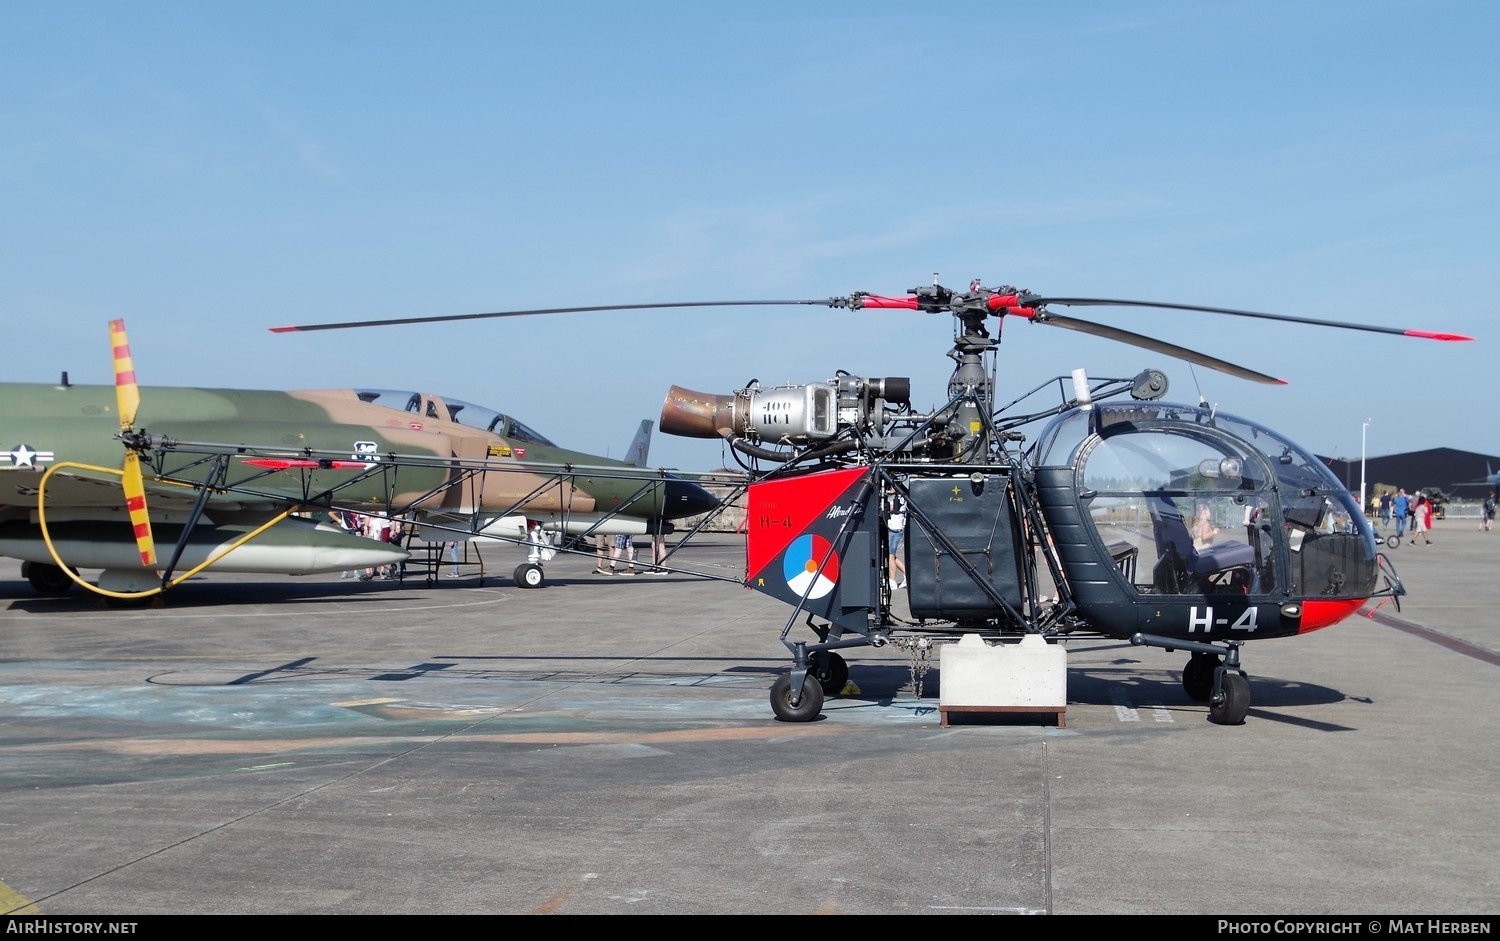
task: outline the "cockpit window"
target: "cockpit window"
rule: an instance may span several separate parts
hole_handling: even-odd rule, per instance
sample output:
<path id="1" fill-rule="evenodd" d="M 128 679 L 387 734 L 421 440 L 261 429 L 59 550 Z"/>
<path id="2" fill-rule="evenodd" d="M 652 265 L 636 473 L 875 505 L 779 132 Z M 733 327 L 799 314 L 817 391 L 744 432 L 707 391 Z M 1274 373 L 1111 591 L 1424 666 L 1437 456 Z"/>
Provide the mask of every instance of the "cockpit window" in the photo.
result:
<path id="1" fill-rule="evenodd" d="M 542 445 L 556 447 L 554 443 L 539 433 L 510 417 L 493 409 L 460 400 L 445 399 L 451 419 L 466 426 L 480 429 L 510 439 Z"/>
<path id="2" fill-rule="evenodd" d="M 1263 527 L 1264 513 L 1273 500 L 1263 459 L 1241 443 L 1206 430 L 1200 423 L 1154 422 L 1148 423 L 1105 423 L 1103 436 L 1078 453 L 1089 520 L 1113 555 L 1131 558 L 1129 577 L 1139 594 L 1265 594 L 1282 582 L 1276 564 L 1275 541 Z"/>
<path id="3" fill-rule="evenodd" d="M 356 396 L 363 402 L 420 413 L 422 400 L 422 396 L 418 393 L 403 390 L 371 389 L 356 390 Z"/>
<path id="4" fill-rule="evenodd" d="M 554 447 L 553 443 L 537 432 L 520 422 L 512 418 L 509 422 L 509 430 L 507 436 L 521 441 Z"/>
<path id="5" fill-rule="evenodd" d="M 1072 463 L 1074 453 L 1090 432 L 1088 419 L 1089 413 L 1082 410 L 1073 410 L 1061 416 L 1044 430 L 1038 442 L 1038 455 L 1036 462 L 1038 466 L 1066 466 Z"/>
<path id="6" fill-rule="evenodd" d="M 1263 426 L 1204 408 L 1153 403 L 1123 404 L 1096 403 L 1092 413 L 1076 410 L 1058 416 L 1039 439 L 1038 467 L 1076 467 L 1076 498 L 1088 522 L 1138 594 L 1267 594 L 1278 591 L 1332 598 L 1365 597 L 1373 589 L 1376 569 L 1374 537 L 1356 501 L 1321 460 Z"/>
<path id="7" fill-rule="evenodd" d="M 1102 440 L 1090 453 L 1084 469 L 1084 484 L 1088 489 L 1107 491 L 1163 490 L 1222 492 L 1260 489 L 1265 485 L 1262 464 L 1215 438 L 1152 431 L 1113 435 Z"/>
<path id="8" fill-rule="evenodd" d="M 557 446 L 545 436 L 517 420 L 495 410 L 460 400 L 445 398 L 441 400 L 446 408 L 448 420 L 518 441 L 553 447 Z M 438 420 L 442 417 L 433 401 L 427 400 L 421 393 L 386 390 L 356 390 L 357 397 L 362 401 L 400 409 Z"/>

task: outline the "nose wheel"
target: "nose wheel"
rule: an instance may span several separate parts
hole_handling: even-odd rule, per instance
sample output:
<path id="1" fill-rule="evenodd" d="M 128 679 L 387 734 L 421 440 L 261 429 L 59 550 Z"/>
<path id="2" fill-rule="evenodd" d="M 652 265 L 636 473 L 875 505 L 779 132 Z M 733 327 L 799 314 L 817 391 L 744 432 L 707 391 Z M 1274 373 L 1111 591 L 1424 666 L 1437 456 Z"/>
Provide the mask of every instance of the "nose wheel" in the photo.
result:
<path id="1" fill-rule="evenodd" d="M 1192 699 L 1209 702 L 1208 721 L 1222 725 L 1243 725 L 1251 702 L 1248 680 L 1240 665 L 1239 649 L 1242 641 L 1228 641 L 1222 646 L 1137 633 L 1130 638 L 1132 645 L 1160 647 L 1169 651 L 1186 649 L 1191 656 L 1183 672 L 1182 681 L 1184 689 Z"/>
<path id="2" fill-rule="evenodd" d="M 1222 725 L 1238 725 L 1243 724 L 1250 705 L 1250 692 L 1247 678 L 1241 673 L 1224 667 L 1218 692 L 1211 697 L 1208 715 L 1209 722 Z"/>
<path id="3" fill-rule="evenodd" d="M 539 588 L 544 584 L 545 578 L 543 569 L 539 564 L 527 562 L 520 565 L 514 570 L 513 576 L 514 580 L 519 587 L 529 589 Z"/>

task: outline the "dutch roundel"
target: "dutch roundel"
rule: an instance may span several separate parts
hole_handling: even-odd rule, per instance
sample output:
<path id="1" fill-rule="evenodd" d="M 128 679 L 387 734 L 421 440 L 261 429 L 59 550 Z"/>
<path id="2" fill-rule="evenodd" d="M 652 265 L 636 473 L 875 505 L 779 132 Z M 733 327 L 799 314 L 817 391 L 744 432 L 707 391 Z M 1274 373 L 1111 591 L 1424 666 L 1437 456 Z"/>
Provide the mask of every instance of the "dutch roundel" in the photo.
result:
<path id="1" fill-rule="evenodd" d="M 824 597 L 831 592 L 837 583 L 839 572 L 839 560 L 827 538 L 814 534 L 804 534 L 790 543 L 784 555 L 783 570 L 788 587 L 802 597 L 813 599 Z"/>

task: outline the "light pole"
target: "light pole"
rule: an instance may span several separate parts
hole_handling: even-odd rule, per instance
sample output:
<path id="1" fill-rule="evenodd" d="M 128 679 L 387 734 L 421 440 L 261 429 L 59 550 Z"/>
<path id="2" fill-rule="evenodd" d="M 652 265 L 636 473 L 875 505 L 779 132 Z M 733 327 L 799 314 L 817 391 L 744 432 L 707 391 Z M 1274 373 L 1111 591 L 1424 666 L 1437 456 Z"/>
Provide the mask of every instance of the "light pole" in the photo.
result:
<path id="1" fill-rule="evenodd" d="M 1367 509 L 1366 498 L 1366 478 L 1365 474 L 1366 452 L 1366 435 L 1368 427 L 1372 422 L 1368 417 L 1362 424 L 1361 445 L 1361 471 L 1360 504 L 1361 513 L 1365 513 Z"/>

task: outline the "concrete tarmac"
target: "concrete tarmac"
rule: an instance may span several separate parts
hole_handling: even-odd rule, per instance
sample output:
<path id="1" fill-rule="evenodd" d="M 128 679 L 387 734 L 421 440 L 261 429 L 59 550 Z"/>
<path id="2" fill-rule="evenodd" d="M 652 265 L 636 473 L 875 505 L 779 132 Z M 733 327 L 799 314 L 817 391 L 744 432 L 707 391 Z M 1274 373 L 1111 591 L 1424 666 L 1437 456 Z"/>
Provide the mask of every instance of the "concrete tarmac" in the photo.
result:
<path id="1" fill-rule="evenodd" d="M 936 661 L 914 664 L 898 649 L 846 651 L 859 694 L 829 698 L 818 722 L 785 724 L 772 717 L 767 690 L 790 662 L 777 638 L 791 609 L 731 582 L 686 576 L 594 576 L 592 557 L 558 557 L 543 589 L 519 590 L 508 577 L 520 553 L 494 550 L 500 570 L 453 579 L 358 582 L 333 575 L 282 579 L 209 573 L 167 593 L 164 606 L 98 605 L 93 595 L 37 598 L 9 560 L 0 563 L 0 912 L 79 916 L 174 914 L 887 914 L 1494 915 L 1500 907 L 1497 689 L 1500 532 L 1480 532 L 1475 521 L 1439 522 L 1432 545 L 1387 550 L 1410 592 L 1398 615 L 1390 604 L 1326 630 L 1242 649 L 1254 704 L 1243 727 L 1215 726 L 1180 687 L 1185 655 L 1118 643 L 1070 641 L 1067 721 L 1021 716 L 939 724 Z M 733 580 L 743 574 L 743 548 L 721 534 L 682 550 L 680 564 Z"/>

